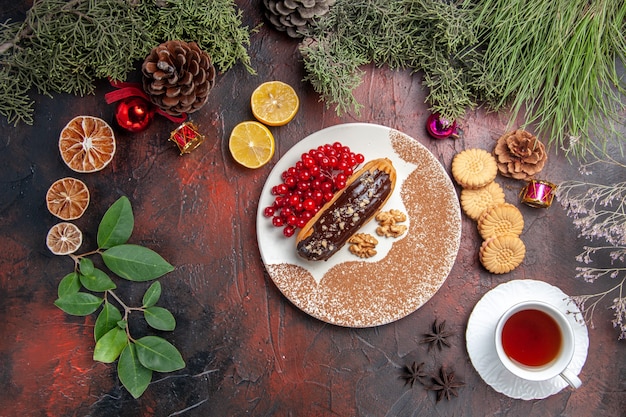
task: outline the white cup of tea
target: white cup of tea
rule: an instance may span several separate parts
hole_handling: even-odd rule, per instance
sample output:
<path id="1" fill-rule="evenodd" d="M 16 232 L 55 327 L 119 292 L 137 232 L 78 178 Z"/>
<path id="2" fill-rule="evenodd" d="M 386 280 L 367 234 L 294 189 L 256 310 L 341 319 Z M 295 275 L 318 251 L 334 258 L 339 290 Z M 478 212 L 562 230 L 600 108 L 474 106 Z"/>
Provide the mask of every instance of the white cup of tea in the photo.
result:
<path id="1" fill-rule="evenodd" d="M 495 344 L 498 357 L 504 367 L 518 377 L 531 381 L 545 381 L 560 375 L 571 387 L 576 388 L 580 387 L 582 383 L 576 374 L 568 368 L 574 355 L 575 345 L 575 338 L 573 328 L 565 315 L 557 308 L 547 303 L 539 301 L 526 301 L 515 305 L 509 309 L 500 317 L 495 330 Z"/>

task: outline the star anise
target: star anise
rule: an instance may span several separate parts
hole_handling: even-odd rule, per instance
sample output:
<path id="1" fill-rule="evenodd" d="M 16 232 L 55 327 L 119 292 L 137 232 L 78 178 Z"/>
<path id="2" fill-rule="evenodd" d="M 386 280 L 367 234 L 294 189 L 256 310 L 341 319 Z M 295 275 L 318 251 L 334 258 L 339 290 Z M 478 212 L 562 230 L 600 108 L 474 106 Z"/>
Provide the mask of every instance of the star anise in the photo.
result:
<path id="1" fill-rule="evenodd" d="M 430 333 L 426 333 L 424 338 L 422 339 L 421 343 L 430 343 L 428 350 L 430 351 L 435 345 L 440 351 L 444 346 L 450 347 L 451 345 L 447 338 L 453 335 L 454 333 L 450 331 L 446 330 L 446 322 L 445 320 L 440 323 L 435 320 L 432 326 L 432 330 Z"/>
<path id="2" fill-rule="evenodd" d="M 410 384 L 411 388 L 412 388 L 415 382 L 421 382 L 420 379 L 426 377 L 426 373 L 422 369 L 424 363 L 418 363 L 414 362 L 410 365 L 405 366 L 403 370 L 404 372 L 402 376 L 406 381 L 406 384 Z"/>
<path id="3" fill-rule="evenodd" d="M 465 385 L 463 381 L 459 381 L 455 380 L 455 375 L 452 370 L 448 371 L 442 366 L 440 369 L 439 374 L 432 376 L 433 385 L 426 387 L 427 390 L 431 390 L 437 392 L 437 397 L 436 402 L 438 402 L 445 398 L 446 400 L 450 400 L 452 396 L 458 396 L 457 389 Z"/>

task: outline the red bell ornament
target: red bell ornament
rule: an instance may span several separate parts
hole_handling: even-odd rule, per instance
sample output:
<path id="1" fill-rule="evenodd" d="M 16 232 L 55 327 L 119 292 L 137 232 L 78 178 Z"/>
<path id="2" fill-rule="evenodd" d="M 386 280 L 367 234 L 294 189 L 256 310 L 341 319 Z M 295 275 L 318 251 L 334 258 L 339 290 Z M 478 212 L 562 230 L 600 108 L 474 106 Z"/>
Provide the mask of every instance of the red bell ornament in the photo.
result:
<path id="1" fill-rule="evenodd" d="M 116 121 L 120 127 L 130 132 L 135 133 L 145 130 L 150 124 L 154 116 L 155 110 L 154 106 L 148 101 L 141 97 L 128 97 L 119 102 L 116 109 Z"/>

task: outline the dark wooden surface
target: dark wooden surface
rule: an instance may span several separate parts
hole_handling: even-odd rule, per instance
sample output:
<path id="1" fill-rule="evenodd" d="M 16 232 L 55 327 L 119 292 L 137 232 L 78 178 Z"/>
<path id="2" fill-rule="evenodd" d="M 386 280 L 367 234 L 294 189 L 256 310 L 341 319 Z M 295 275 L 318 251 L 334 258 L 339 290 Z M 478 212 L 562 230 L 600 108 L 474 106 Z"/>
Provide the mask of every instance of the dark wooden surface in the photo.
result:
<path id="1" fill-rule="evenodd" d="M 249 75 L 241 65 L 219 76 L 207 106 L 192 116 L 208 140 L 192 154 L 181 157 L 167 138 L 176 125 L 160 117 L 142 134 L 130 134 L 117 130 L 117 154 L 109 167 L 99 173 L 79 175 L 69 170 L 60 159 L 57 146 L 59 132 L 72 117 L 86 114 L 101 117 L 113 125 L 114 107 L 106 104 L 103 95 L 112 89 L 103 81 L 94 96 L 36 96 L 35 125 L 10 126 L 1 120 L 0 191 L 0 416 L 419 416 L 626 416 L 626 343 L 617 341 L 609 310 L 600 307 L 595 314 L 596 329 L 590 329 L 589 355 L 581 374 L 583 386 L 576 391 L 566 389 L 544 400 L 524 401 L 507 398 L 483 382 L 469 360 L 463 335 L 473 306 L 485 293 L 500 283 L 516 279 L 541 279 L 572 295 L 599 291 L 610 283 L 587 284 L 575 279 L 576 257 L 584 245 L 559 203 L 546 210 L 532 209 L 517 202 L 521 183 L 499 177 L 508 201 L 520 206 L 526 222 L 523 238 L 528 251 L 523 266 L 501 277 L 487 273 L 477 261 L 480 242 L 474 221 L 463 217 L 461 248 L 450 276 L 434 297 L 418 311 L 394 323 L 375 328 L 351 329 L 325 324 L 301 312 L 283 297 L 266 274 L 260 257 L 255 230 L 257 204 L 264 181 L 275 162 L 297 142 L 318 129 L 346 122 L 373 122 L 403 131 L 429 148 L 449 172 L 452 155 L 471 146 L 491 150 L 497 137 L 505 131 L 507 116 L 471 111 L 462 122 L 463 139 L 434 141 L 423 130 L 428 114 L 419 75 L 367 65 L 364 81 L 355 94 L 364 107 L 360 115 L 350 114 L 340 117 L 320 103 L 311 86 L 300 81 L 305 76 L 295 42 L 265 25 L 253 36 L 249 52 L 258 75 Z M 121 195 L 128 196 L 134 208 L 136 226 L 131 241 L 155 249 L 177 268 L 161 279 L 164 294 L 160 303 L 173 311 L 179 326 L 164 336 L 180 349 L 188 367 L 172 374 L 156 375 L 145 394 L 136 401 L 121 387 L 114 366 L 92 361 L 94 317 L 69 317 L 53 305 L 59 280 L 74 267 L 70 258 L 51 255 L 44 244 L 47 231 L 57 221 L 47 211 L 44 198 L 50 183 L 64 176 L 75 176 L 85 181 L 93 194 L 86 214 L 75 223 L 86 233 L 82 249 L 94 248 L 96 226 L 107 207 Z M 272 128 L 278 149 L 271 163 L 257 170 L 243 169 L 232 160 L 226 142 L 235 124 L 253 118 L 248 104 L 251 92 L 260 82 L 277 79 L 295 86 L 301 100 L 300 112 L 288 126 Z M 466 384 L 452 400 L 435 403 L 435 394 L 416 385 L 413 389 L 401 379 L 402 368 L 414 361 L 425 362 L 429 373 L 441 364 L 451 366 Z M 451 348 L 431 352 L 420 340 L 435 318 L 445 320 L 454 332 Z M 552 149 L 542 177 L 555 183 L 578 176 L 577 165 Z M 252 28 L 263 21 L 257 2 L 241 1 L 244 23 Z M 132 300 L 139 300 L 146 286 L 120 282 L 120 292 Z M 2 2 L 1 14 L 18 16 L 28 2 Z M 620 171 L 607 171 L 600 177 L 615 178 Z"/>

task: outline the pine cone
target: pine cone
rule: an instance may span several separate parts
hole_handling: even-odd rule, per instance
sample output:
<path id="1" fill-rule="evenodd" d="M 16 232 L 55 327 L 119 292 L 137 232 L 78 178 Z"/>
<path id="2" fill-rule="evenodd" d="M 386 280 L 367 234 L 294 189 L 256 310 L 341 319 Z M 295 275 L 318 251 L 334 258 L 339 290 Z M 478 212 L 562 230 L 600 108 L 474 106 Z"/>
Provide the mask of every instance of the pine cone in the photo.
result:
<path id="1" fill-rule="evenodd" d="M 191 113 L 197 111 L 207 102 L 209 93 L 214 84 L 216 72 L 209 55 L 200 49 L 198 45 L 194 42 L 187 43 L 183 41 L 173 40 L 161 44 L 153 49 L 145 60 L 142 66 L 143 80 L 143 88 L 154 104 L 170 115 L 178 116 L 184 113 Z"/>
<path id="2" fill-rule="evenodd" d="M 314 22 L 328 13 L 331 7 L 335 4 L 336 0 L 263 0 L 266 11 L 265 16 L 277 30 L 286 32 L 291 38 L 300 38 L 309 35 Z"/>
<path id="3" fill-rule="evenodd" d="M 526 131 L 520 129 L 506 133 L 499 138 L 494 149 L 494 154 L 496 158 L 499 171 L 503 176 L 525 180 L 533 176 L 542 170 L 547 159 L 547 155 L 545 151 L 545 146 L 533 135 Z"/>

